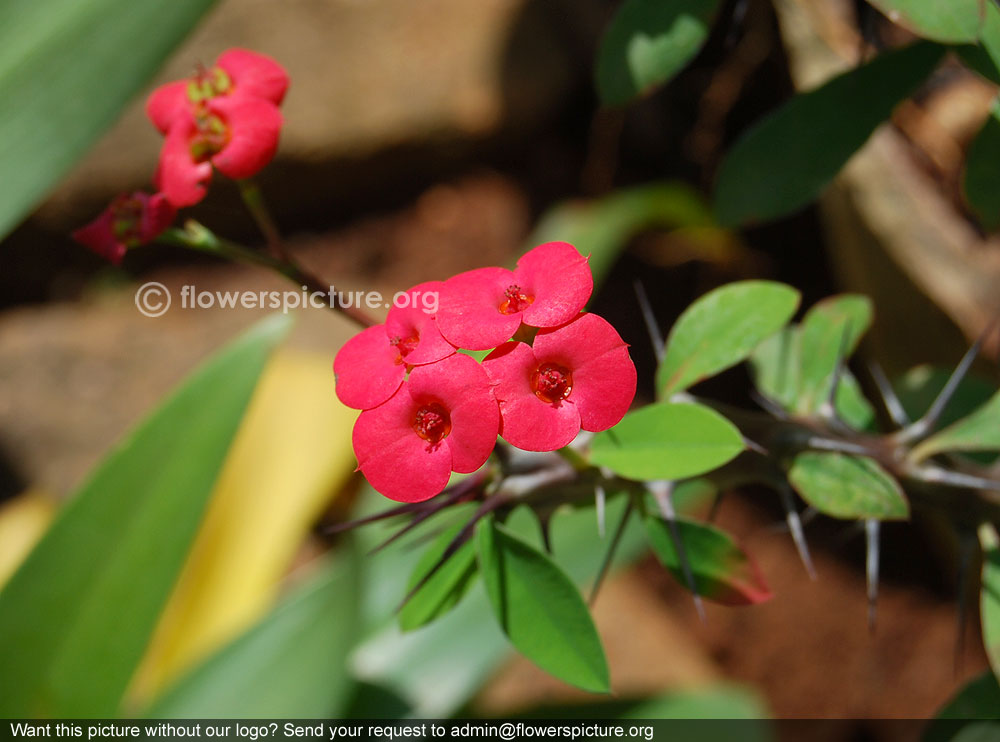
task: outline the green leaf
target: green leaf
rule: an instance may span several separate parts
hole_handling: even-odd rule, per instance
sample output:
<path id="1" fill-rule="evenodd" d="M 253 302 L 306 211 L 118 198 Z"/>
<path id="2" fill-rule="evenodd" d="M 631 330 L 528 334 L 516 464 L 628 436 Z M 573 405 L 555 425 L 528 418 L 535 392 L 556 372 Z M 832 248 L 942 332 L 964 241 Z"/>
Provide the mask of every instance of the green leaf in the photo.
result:
<path id="1" fill-rule="evenodd" d="M 978 409 L 963 419 L 956 422 L 915 446 L 909 457 L 915 461 L 920 461 L 941 452 L 950 451 L 1000 451 L 1000 391 Z"/>
<path id="2" fill-rule="evenodd" d="M 566 682 L 587 691 L 604 693 L 610 690 L 609 672 L 600 640 L 588 610 L 572 581 L 543 553 L 517 538 L 489 517 L 477 524 L 476 535 L 479 566 L 494 613 L 501 627 L 512 643 L 522 654 L 543 669 Z"/>
<path id="3" fill-rule="evenodd" d="M 896 480 L 872 459 L 833 452 L 805 452 L 797 455 L 788 474 L 789 481 L 804 500 L 821 512 L 836 518 L 851 519 L 871 518 L 880 520 L 905 519 L 909 514 L 909 505 Z"/>
<path id="4" fill-rule="evenodd" d="M 814 90 L 797 95 L 742 136 L 726 156 L 718 177 L 715 195 L 715 210 L 719 221 L 726 226 L 764 222 L 795 212 L 816 198 L 856 150 L 862 146 L 876 127 L 889 116 L 895 106 L 913 92 L 935 67 L 943 55 L 944 49 L 925 41 L 904 48 L 883 53 L 870 62 L 845 73 Z"/>
<path id="5" fill-rule="evenodd" d="M 757 345 L 780 330 L 793 316 L 800 303 L 800 292 L 784 284 L 766 281 L 743 281 L 722 286 L 699 298 L 684 311 L 673 327 L 667 341 L 665 356 L 657 371 L 657 386 L 659 395 L 665 398 L 748 358 Z"/>
<path id="6" fill-rule="evenodd" d="M 456 606 L 473 582 L 476 575 L 476 558 L 474 544 L 470 539 L 456 551 L 449 558 L 404 605 L 399 615 L 400 628 L 405 631 L 416 629 L 443 615 Z M 417 562 L 407 586 L 407 591 L 412 590 L 438 562 L 448 547 L 466 524 L 459 523 L 440 534 Z"/>
<path id="7" fill-rule="evenodd" d="M 184 38 L 214 0 L 174 0 L 168 3 L 135 2 L 131 0 L 52 0 L 42 3 L 29 0 L 13 0 L 0 5 L 0 99 L 4 102 L 0 119 L 0 171 L 5 175 L 0 183 L 0 238 L 4 237 L 115 119 L 122 108 L 148 81 L 170 51 Z M 158 135 L 150 128 L 150 148 L 158 147 Z"/>
<path id="8" fill-rule="evenodd" d="M 696 592 L 707 599 L 726 605 L 750 605 L 768 600 L 773 597 L 756 564 L 724 531 L 707 524 L 678 517 L 674 522 L 677 527 L 681 543 L 694 577 Z M 686 585 L 687 581 L 674 541 L 670 524 L 656 515 L 648 515 L 645 519 L 647 537 L 652 548 L 661 562 L 681 584 Z"/>
<path id="9" fill-rule="evenodd" d="M 767 398 L 778 403 L 786 410 L 793 410 L 797 399 L 800 382 L 800 332 L 798 326 L 788 326 L 765 340 L 756 347 L 749 358 L 750 366 L 756 387 Z"/>
<path id="10" fill-rule="evenodd" d="M 601 42 L 596 61 L 596 83 L 601 102 L 606 105 L 620 105 L 670 79 L 697 54 L 707 38 L 718 4 L 718 0 L 625 0 L 611 22 Z"/>
<path id="11" fill-rule="evenodd" d="M 928 727 L 923 737 L 923 742 L 993 742 L 1000 737 L 1000 724 L 997 720 L 997 711 L 1000 707 L 1000 684 L 993 672 L 988 671 L 971 680 L 955 694 L 938 713 L 935 719 Z"/>
<path id="12" fill-rule="evenodd" d="M 357 559 L 345 548 L 257 624 L 217 652 L 171 687 L 146 713 L 150 718 L 338 718 L 347 705 L 354 682 L 346 662 L 357 637 L 359 580 Z"/>
<path id="13" fill-rule="evenodd" d="M 861 338 L 871 325 L 873 313 L 871 300 L 864 296 L 845 294 L 824 299 L 813 306 L 806 315 L 801 325 L 799 345 L 800 361 L 799 386 L 795 404 L 796 412 L 807 415 L 817 412 L 828 398 L 838 359 L 846 360 L 853 354 Z"/>
<path id="14" fill-rule="evenodd" d="M 983 562 L 981 582 L 981 618 L 984 645 L 995 675 L 1000 678 L 1000 544 L 996 530 L 991 526 L 983 525 L 980 530 L 980 539 L 983 551 Z"/>
<path id="15" fill-rule="evenodd" d="M 590 256 L 589 262 L 596 286 L 600 284 L 629 240 L 641 231 L 653 228 L 695 227 L 710 228 L 713 223 L 711 211 L 700 194 L 683 183 L 652 183 L 631 188 L 617 190 L 604 198 L 581 201 L 569 201 L 558 204 L 544 214 L 526 242 L 525 249 L 550 241 L 565 241 L 575 245 L 582 254 Z"/>
<path id="16" fill-rule="evenodd" d="M 894 23 L 926 39 L 943 42 L 971 42 L 978 38 L 983 22 L 983 0 L 870 0 L 871 4 L 878 9 Z"/>
<path id="17" fill-rule="evenodd" d="M 606 467 L 624 477 L 637 480 L 679 479 L 698 475 L 719 467 L 737 456 L 744 448 L 743 437 L 734 425 L 714 410 L 698 404 L 664 402 L 646 406 L 628 414 L 614 427 L 597 435 L 592 442 L 590 459 L 593 464 Z"/>
<path id="18" fill-rule="evenodd" d="M 994 165 L 1000 158 L 1000 102 L 995 100 L 988 118 L 970 146 L 966 160 L 963 186 L 967 201 L 984 228 L 992 232 L 1000 226 L 1000 178 L 996 174 Z"/>
<path id="19" fill-rule="evenodd" d="M 179 573 L 230 444 L 268 356 L 290 327 L 288 317 L 276 316 L 264 320 L 207 362 L 108 456 L 74 498 L 63 509 L 47 533 L 0 595 L 0 715 L 19 717 L 114 717 L 120 700 Z"/>
<path id="20" fill-rule="evenodd" d="M 912 368 L 894 382 L 894 388 L 905 411 L 911 419 L 916 420 L 928 410 L 951 376 L 950 370 L 924 364 Z M 942 414 L 939 425 L 947 426 L 957 422 L 988 402 L 998 390 L 996 385 L 976 377 L 967 375 L 962 380 Z"/>

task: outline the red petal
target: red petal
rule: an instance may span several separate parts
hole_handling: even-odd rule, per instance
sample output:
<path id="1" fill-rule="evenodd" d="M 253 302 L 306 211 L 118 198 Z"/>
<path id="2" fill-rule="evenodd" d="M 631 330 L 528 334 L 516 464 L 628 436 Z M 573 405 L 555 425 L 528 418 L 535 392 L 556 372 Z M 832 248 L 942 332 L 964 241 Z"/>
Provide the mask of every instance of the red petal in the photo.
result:
<path id="1" fill-rule="evenodd" d="M 375 489 L 393 500 L 404 502 L 420 502 L 436 495 L 446 486 L 451 472 L 451 452 L 445 441 L 432 447 L 411 428 L 417 405 L 404 385 L 391 399 L 378 407 L 362 412 L 353 429 L 353 443 L 360 469 Z"/>
<path id="2" fill-rule="evenodd" d="M 334 370 L 336 378 L 336 393 L 341 402 L 350 407 L 364 410 L 378 406 L 391 397 L 399 388 L 406 374 L 406 365 L 396 362 L 399 354 L 389 343 L 383 324 L 367 329 L 356 335 L 341 348 L 334 360 Z"/>
<path id="3" fill-rule="evenodd" d="M 519 284 L 526 293 L 535 297 L 535 301 L 524 310 L 521 318 L 526 324 L 536 327 L 553 327 L 569 321 L 583 309 L 590 297 L 593 289 L 593 280 L 587 258 L 581 255 L 572 245 L 562 242 L 552 242 L 540 245 L 522 256 L 515 271 Z"/>
<path id="4" fill-rule="evenodd" d="M 166 134 L 175 120 L 180 117 L 190 114 L 192 105 L 187 95 L 188 80 L 183 80 L 165 84 L 159 87 L 150 95 L 146 105 L 146 112 L 153 124 L 162 134 Z"/>
<path id="5" fill-rule="evenodd" d="M 440 303 L 436 319 L 439 328 L 446 339 L 458 347 L 473 350 L 483 350 L 492 348 L 510 339 L 520 326 L 521 314 L 504 314 L 499 311 L 506 289 L 517 282 L 515 274 L 509 270 L 491 267 L 474 270 L 459 274 L 447 280 L 441 290 Z"/>
<path id="6" fill-rule="evenodd" d="M 230 138 L 225 147 L 212 158 L 212 164 L 225 175 L 234 179 L 243 179 L 253 176 L 271 161 L 277 149 L 282 120 L 281 114 L 275 105 L 265 100 L 235 97 L 217 97 L 209 100 L 208 109 L 222 118 L 228 126 Z"/>
<path id="7" fill-rule="evenodd" d="M 464 473 L 475 471 L 484 464 L 495 446 L 500 424 L 499 408 L 492 392 L 490 379 L 484 369 L 469 356 L 457 354 L 435 363 L 414 368 L 406 385 L 411 396 L 418 401 L 434 400 L 442 403 L 449 412 L 452 428 L 445 441 L 452 453 L 451 470 Z"/>
<path id="8" fill-rule="evenodd" d="M 211 178 L 212 169 L 209 162 L 196 163 L 191 156 L 190 141 L 195 132 L 195 125 L 193 119 L 187 117 L 177 119 L 167 133 L 161 153 L 155 180 L 163 195 L 174 207 L 179 208 L 194 205 L 204 198 L 206 191 L 205 185 Z"/>
<path id="9" fill-rule="evenodd" d="M 501 436 L 510 444 L 528 451 L 550 451 L 563 447 L 573 440 L 580 431 L 580 413 L 573 402 L 571 397 L 556 405 L 544 402 L 536 396 L 530 385 L 530 377 L 540 364 L 531 347 L 519 342 L 509 342 L 499 347 L 487 356 L 482 364 L 494 385 L 494 393 L 499 403 L 502 417 Z"/>
<path id="10" fill-rule="evenodd" d="M 539 331 L 534 341 L 533 350 L 539 362 L 555 362 L 570 369 L 573 376 L 573 388 L 568 401 L 574 402 L 578 409 L 583 429 L 591 431 L 604 430 L 619 422 L 628 410 L 635 396 L 637 379 L 635 367 L 628 353 L 627 346 L 609 322 L 594 314 L 586 313 L 562 327 Z"/>
<path id="11" fill-rule="evenodd" d="M 443 281 L 430 281 L 413 287 L 402 295 L 395 298 L 393 306 L 389 311 L 385 324 L 388 337 L 397 337 L 404 339 L 416 336 L 419 340 L 416 346 L 405 357 L 406 364 L 418 365 L 436 362 L 455 353 L 455 348 L 442 335 L 429 310 L 436 309 Z M 430 296 L 434 301 L 426 301 Z"/>
<path id="12" fill-rule="evenodd" d="M 215 63 L 229 75 L 234 84 L 233 95 L 248 96 L 264 99 L 276 105 L 280 105 L 289 86 L 289 77 L 282 66 L 268 56 L 240 48 L 234 48 L 223 53 Z"/>
<path id="13" fill-rule="evenodd" d="M 117 239 L 113 231 L 114 216 L 109 206 L 94 220 L 88 224 L 76 230 L 72 234 L 73 239 L 87 247 L 97 254 L 115 264 L 120 264 L 126 252 L 126 245 Z"/>
<path id="14" fill-rule="evenodd" d="M 172 224 L 176 216 L 176 209 L 165 197 L 162 193 L 157 193 L 150 196 L 143 194 L 135 194 L 135 197 L 140 197 L 144 204 L 140 226 L 140 239 L 144 242 L 148 242 L 154 239 Z"/>

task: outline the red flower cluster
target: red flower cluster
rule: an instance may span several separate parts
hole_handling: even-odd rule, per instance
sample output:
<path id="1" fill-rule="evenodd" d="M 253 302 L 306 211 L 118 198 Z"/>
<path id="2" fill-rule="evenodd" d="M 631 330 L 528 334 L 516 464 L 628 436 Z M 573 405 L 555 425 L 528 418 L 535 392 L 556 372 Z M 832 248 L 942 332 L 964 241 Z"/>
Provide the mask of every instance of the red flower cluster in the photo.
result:
<path id="1" fill-rule="evenodd" d="M 490 267 L 459 274 L 446 281 L 421 284 L 407 292 L 407 297 L 438 291 L 437 313 L 396 305 L 389 313 L 385 324 L 364 330 L 345 344 L 334 361 L 338 397 L 347 405 L 362 410 L 354 429 L 353 442 L 360 469 L 375 489 L 393 500 L 419 503 L 444 489 L 452 472 L 472 473 L 486 462 L 499 435 L 513 446 L 532 451 L 551 451 L 569 444 L 581 430 L 598 431 L 612 427 L 625 415 L 636 393 L 636 372 L 625 344 L 611 325 L 597 315 L 581 312 L 594 288 L 588 263 L 571 244 L 556 242 L 540 245 L 523 256 L 514 271 Z M 457 350 L 492 350 L 481 364 Z"/>
<path id="2" fill-rule="evenodd" d="M 165 136 L 158 167 L 152 181 L 160 192 L 152 196 L 140 193 L 119 197 L 92 223 L 74 233 L 74 238 L 113 262 L 120 262 L 126 248 L 151 241 L 171 223 L 178 208 L 192 206 L 203 199 L 214 168 L 232 179 L 244 179 L 254 175 L 270 162 L 276 152 L 282 120 L 279 108 L 289 84 L 288 75 L 279 64 L 268 57 L 242 49 L 232 49 L 222 54 L 211 68 L 200 67 L 192 78 L 169 83 L 156 89 L 147 101 L 146 111 L 153 124 Z"/>

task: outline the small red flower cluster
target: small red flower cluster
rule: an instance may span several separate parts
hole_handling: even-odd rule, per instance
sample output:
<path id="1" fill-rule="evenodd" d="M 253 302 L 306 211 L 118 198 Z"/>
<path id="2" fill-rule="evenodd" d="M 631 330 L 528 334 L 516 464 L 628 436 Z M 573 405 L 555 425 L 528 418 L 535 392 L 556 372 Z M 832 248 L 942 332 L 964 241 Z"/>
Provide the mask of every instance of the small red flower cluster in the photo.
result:
<path id="1" fill-rule="evenodd" d="M 391 499 L 406 502 L 424 501 L 444 490 L 452 472 L 470 473 L 485 464 L 499 435 L 511 445 L 530 451 L 552 451 L 569 444 L 581 430 L 600 431 L 615 425 L 626 413 L 636 393 L 636 372 L 625 343 L 611 325 L 598 315 L 581 312 L 594 288 L 588 261 L 569 243 L 553 242 L 538 246 L 521 257 L 514 271 L 488 267 L 459 274 L 445 281 L 420 284 L 406 293 L 409 299 L 436 291 L 439 307 L 433 316 L 402 300 L 389 311 L 385 324 L 363 330 L 342 347 L 334 362 L 338 396 L 345 405 L 362 410 L 354 429 L 353 442 L 360 469 L 374 488 Z M 458 350 L 492 350 L 480 364 Z"/>
<path id="2" fill-rule="evenodd" d="M 245 179 L 254 175 L 270 162 L 276 152 L 282 121 L 279 109 L 290 81 L 283 68 L 269 57 L 242 49 L 231 49 L 222 54 L 211 68 L 200 67 L 194 77 L 169 83 L 156 89 L 147 101 L 146 113 L 165 139 L 153 181 L 159 192 L 151 196 L 141 193 L 117 197 L 97 219 L 73 233 L 75 239 L 114 263 L 120 262 L 127 248 L 151 241 L 170 225 L 178 209 L 196 204 L 203 199 L 214 169 L 233 179 Z"/>

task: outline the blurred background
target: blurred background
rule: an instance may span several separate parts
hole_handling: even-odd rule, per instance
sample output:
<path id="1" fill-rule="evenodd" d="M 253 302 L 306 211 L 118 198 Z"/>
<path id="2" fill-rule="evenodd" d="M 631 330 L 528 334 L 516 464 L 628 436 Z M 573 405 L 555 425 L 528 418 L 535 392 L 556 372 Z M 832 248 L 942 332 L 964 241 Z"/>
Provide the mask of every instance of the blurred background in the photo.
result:
<path id="1" fill-rule="evenodd" d="M 791 217 L 736 233 L 706 224 L 711 188 L 721 158 L 738 134 L 791 95 L 857 63 L 869 43 L 897 44 L 906 34 L 859 1 L 726 0 L 702 52 L 667 86 L 623 109 L 601 108 L 593 83 L 595 50 L 618 3 L 601 0 L 220 0 L 101 139 L 0 247 L 0 575 L 8 575 L 66 497 L 112 444 L 203 358 L 264 311 L 173 308 L 158 319 L 141 316 L 133 303 L 135 286 L 147 281 L 208 290 L 285 289 L 280 278 L 162 245 L 133 250 L 116 269 L 69 240 L 70 231 L 93 218 L 115 194 L 149 186 L 161 140 L 142 113 L 145 93 L 236 45 L 271 55 L 291 76 L 279 157 L 257 178 L 293 253 L 321 278 L 341 289 L 394 291 L 476 267 L 510 263 L 537 239 L 601 239 L 613 253 L 593 304 L 632 345 L 643 399 L 652 399 L 655 361 L 634 295 L 633 282 L 641 278 L 663 329 L 696 297 L 725 281 L 766 276 L 802 290 L 804 307 L 832 293 L 857 290 L 874 298 L 877 318 L 863 351 L 896 376 L 918 364 L 953 365 L 999 307 L 1000 248 L 965 213 L 958 184 L 968 143 L 987 116 L 996 87 L 947 62 L 849 164 L 818 203 Z M 700 623 L 689 596 L 648 557 L 614 577 L 594 607 L 617 693 L 624 698 L 737 682 L 775 717 L 921 718 L 932 714 L 964 681 L 987 668 L 972 607 L 960 627 L 955 544 L 940 523 L 885 524 L 877 628 L 867 629 L 862 532 L 821 518 L 807 527 L 819 578 L 812 582 L 798 559 L 774 493 L 738 492 L 723 504 L 718 519 L 757 559 L 776 597 L 764 605 L 740 609 L 711 606 Z M 134 684 L 135 698 L 147 698 L 263 615 L 281 590 L 286 576 L 327 548 L 323 525 L 345 518 L 353 502 L 378 496 L 359 486 L 349 442 L 353 415 L 334 398 L 331 359 L 355 329 L 338 317 L 301 311 L 293 337 L 266 374 L 219 484 L 196 548 Z M 526 662 L 500 654 L 468 693 L 469 710 L 488 715 L 512 713 L 534 704 L 587 700 Z M 261 243 L 232 184 L 219 179 L 190 215 L 237 242 Z M 698 390 L 729 402 L 748 403 L 746 373 L 736 369 Z M 663 191 L 652 205 L 615 198 L 650 184 Z M 894 737 L 875 722 L 857 722 L 869 739 Z M 983 361 L 976 373 L 995 384 L 996 365 Z"/>

